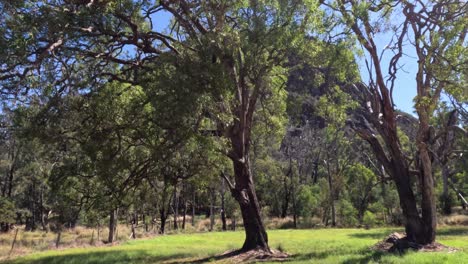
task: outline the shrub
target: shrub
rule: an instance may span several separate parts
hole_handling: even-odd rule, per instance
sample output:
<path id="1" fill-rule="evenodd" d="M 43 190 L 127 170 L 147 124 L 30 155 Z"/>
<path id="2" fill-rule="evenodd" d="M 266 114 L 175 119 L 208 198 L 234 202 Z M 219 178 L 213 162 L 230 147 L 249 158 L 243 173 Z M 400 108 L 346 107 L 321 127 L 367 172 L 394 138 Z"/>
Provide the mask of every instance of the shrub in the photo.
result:
<path id="1" fill-rule="evenodd" d="M 344 226 L 356 226 L 358 222 L 357 217 L 357 211 L 353 206 L 348 200 L 343 199 L 338 202 L 337 206 L 338 210 L 337 211 L 340 221 L 340 223 Z"/>
<path id="2" fill-rule="evenodd" d="M 15 221 L 15 208 L 14 203 L 10 200 L 6 198 L 2 197 L 0 197 L 0 223 L 14 223 Z"/>
<path id="3" fill-rule="evenodd" d="M 368 228 L 374 226 L 376 222 L 376 215 L 369 211 L 367 211 L 364 213 L 363 220 L 363 224 Z"/>

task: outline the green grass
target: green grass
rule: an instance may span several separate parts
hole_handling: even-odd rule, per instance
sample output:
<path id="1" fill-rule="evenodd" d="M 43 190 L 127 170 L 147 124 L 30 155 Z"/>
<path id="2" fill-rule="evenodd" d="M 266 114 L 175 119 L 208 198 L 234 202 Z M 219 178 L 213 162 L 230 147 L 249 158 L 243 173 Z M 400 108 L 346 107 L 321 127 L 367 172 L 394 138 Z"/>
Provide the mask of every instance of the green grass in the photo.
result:
<path id="1" fill-rule="evenodd" d="M 373 229 L 369 230 L 355 229 L 324 229 L 302 230 L 275 230 L 269 231 L 270 246 L 274 248 L 280 247 L 293 256 L 287 262 L 292 263 L 429 263 L 468 263 L 468 227 L 452 227 L 439 230 L 438 241 L 448 246 L 456 247 L 460 251 L 453 253 L 440 252 L 436 253 L 415 253 L 411 252 L 401 256 L 376 252 L 368 248 L 396 229 Z M 139 263 L 190 263 L 202 259 L 208 260 L 216 255 L 241 246 L 244 236 L 242 232 L 223 232 L 195 234 L 182 234 L 162 236 L 153 239 L 130 241 L 120 245 L 111 247 L 83 248 L 60 250 L 52 250 L 34 254 L 5 262 L 19 264 L 25 263 L 64 264 L 77 264 L 94 263 L 98 264 Z"/>

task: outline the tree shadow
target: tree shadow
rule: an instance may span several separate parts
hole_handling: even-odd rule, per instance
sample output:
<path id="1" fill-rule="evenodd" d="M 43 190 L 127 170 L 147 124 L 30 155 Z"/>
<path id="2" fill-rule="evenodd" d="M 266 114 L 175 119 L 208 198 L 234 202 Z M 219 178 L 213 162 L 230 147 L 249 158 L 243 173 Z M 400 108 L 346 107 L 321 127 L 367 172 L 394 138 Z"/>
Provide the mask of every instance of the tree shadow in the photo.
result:
<path id="1" fill-rule="evenodd" d="M 185 259 L 194 256 L 186 253 L 182 253 L 167 255 L 150 255 L 147 251 L 139 250 L 132 250 L 131 252 L 119 251 L 98 251 L 78 253 L 72 253 L 63 255 L 59 255 L 39 257 L 33 260 L 20 258 L 4 262 L 6 264 L 73 264 L 84 264 L 88 263 L 97 264 L 116 264 L 139 263 L 157 263 L 177 259 Z"/>
<path id="2" fill-rule="evenodd" d="M 365 239 L 371 238 L 372 239 L 377 239 L 381 240 L 387 237 L 390 233 L 395 232 L 403 233 L 405 229 L 398 228 L 394 228 L 396 229 L 390 229 L 382 231 L 369 232 L 363 233 L 356 233 L 348 234 L 349 237 Z M 458 227 L 454 228 L 450 228 L 438 229 L 436 233 L 437 236 L 467 236 L 468 234 L 468 227 Z"/>
<path id="3" fill-rule="evenodd" d="M 361 252 L 358 257 L 350 258 L 342 262 L 344 264 L 366 264 L 372 261 L 378 263 L 380 263 L 380 261 L 383 255 L 389 254 L 391 253 L 383 253 L 385 252 L 370 250 L 370 249 L 366 251 L 368 252 Z"/>
<path id="4" fill-rule="evenodd" d="M 458 228 L 453 228 L 441 229 L 436 232 L 436 235 L 439 236 L 467 236 L 468 234 L 468 227 L 456 227 Z"/>
<path id="5" fill-rule="evenodd" d="M 357 257 L 350 258 L 340 263 L 347 264 L 362 264 L 371 262 L 369 261 L 379 262 L 383 255 L 391 253 L 385 253 L 380 251 L 376 251 L 371 249 L 367 248 L 360 250 Z M 326 250 L 328 251 L 316 252 L 312 252 L 305 254 L 300 254 L 294 255 L 283 262 L 307 261 L 319 263 L 331 256 L 338 254 L 335 250 Z M 357 254 L 354 251 L 353 254 Z"/>
<path id="6" fill-rule="evenodd" d="M 348 236 L 353 238 L 368 239 L 370 238 L 375 239 L 383 239 L 390 234 L 387 232 L 391 232 L 393 231 L 388 230 L 390 231 L 379 231 L 364 233 L 353 233 L 348 235 Z M 393 232 L 398 232 L 402 232 L 402 230 L 395 229 Z"/>
<path id="7" fill-rule="evenodd" d="M 233 257 L 243 252 L 239 250 L 233 250 L 220 255 L 204 257 L 204 258 L 192 260 L 178 260 L 167 262 L 165 263 L 170 264 L 179 264 L 198 263 L 204 263 L 209 262 L 222 260 Z"/>
<path id="8" fill-rule="evenodd" d="M 312 252 L 305 254 L 297 254 L 290 256 L 287 260 L 286 258 L 285 262 L 297 261 L 301 261 L 310 260 L 310 261 L 317 260 L 322 260 L 327 258 L 331 255 L 336 254 L 336 252 L 332 250 L 328 250 L 330 251 Z"/>

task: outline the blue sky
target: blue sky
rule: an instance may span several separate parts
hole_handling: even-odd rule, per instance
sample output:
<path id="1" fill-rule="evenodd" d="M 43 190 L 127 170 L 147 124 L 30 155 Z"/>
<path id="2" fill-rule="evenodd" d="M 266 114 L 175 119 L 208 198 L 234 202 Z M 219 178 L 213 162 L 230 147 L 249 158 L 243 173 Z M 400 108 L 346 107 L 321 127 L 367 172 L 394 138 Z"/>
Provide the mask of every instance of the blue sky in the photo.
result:
<path id="1" fill-rule="evenodd" d="M 393 93 L 393 98 L 397 109 L 403 110 L 403 111 L 414 115 L 413 99 L 416 95 L 416 82 L 415 78 L 417 71 L 417 62 L 416 55 L 411 47 L 407 47 L 409 48 L 403 51 L 407 53 L 401 57 L 399 61 L 399 66 L 402 68 L 398 70 Z M 374 40 L 377 47 L 380 53 L 387 46 L 391 39 L 391 34 L 380 34 Z M 363 81 L 366 82 L 369 80 L 369 76 L 364 57 L 360 58 L 356 57 L 360 70 Z M 388 66 L 393 54 L 390 50 L 385 50 L 381 63 L 381 66 L 384 73 L 388 73 Z"/>

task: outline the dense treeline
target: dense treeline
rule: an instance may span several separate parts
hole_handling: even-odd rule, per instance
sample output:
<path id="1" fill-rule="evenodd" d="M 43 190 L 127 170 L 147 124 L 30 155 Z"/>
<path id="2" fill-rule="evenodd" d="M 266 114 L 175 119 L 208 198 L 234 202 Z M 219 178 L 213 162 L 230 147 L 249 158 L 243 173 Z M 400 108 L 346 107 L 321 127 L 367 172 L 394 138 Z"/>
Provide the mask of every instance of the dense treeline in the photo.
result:
<path id="1" fill-rule="evenodd" d="M 0 220 L 2 232 L 24 224 L 27 230 L 58 231 L 78 225 L 109 229 L 108 242 L 114 242 L 118 222 L 164 233 L 169 222 L 173 229 L 183 229 L 201 216 L 211 219 L 210 231 L 216 218 L 221 218 L 222 230 L 235 229 L 240 222 L 247 233 L 243 249 L 269 249 L 264 219 L 274 217 L 292 217 L 292 227 L 320 225 L 339 226 L 405 225 L 408 238 L 423 245 L 435 241 L 436 214 L 449 214 L 454 206 L 467 206 L 468 182 L 466 88 L 466 4 L 456 1 L 416 3 L 405 1 L 319 1 L 190 1 L 13 1 L 0 3 L 1 19 L 0 83 L 3 97 L 0 133 Z M 416 80 L 415 116 L 396 109 L 392 95 L 401 59 L 409 45 L 419 58 Z M 374 33 L 392 30 L 396 38 L 385 48 L 393 51 L 387 66 L 374 42 Z M 361 79 L 355 56 L 360 50 L 356 42 L 362 46 L 369 73 L 369 83 Z M 402 11 L 405 17 L 397 23 L 386 19 Z M 168 30 L 155 29 L 165 18 Z"/>

